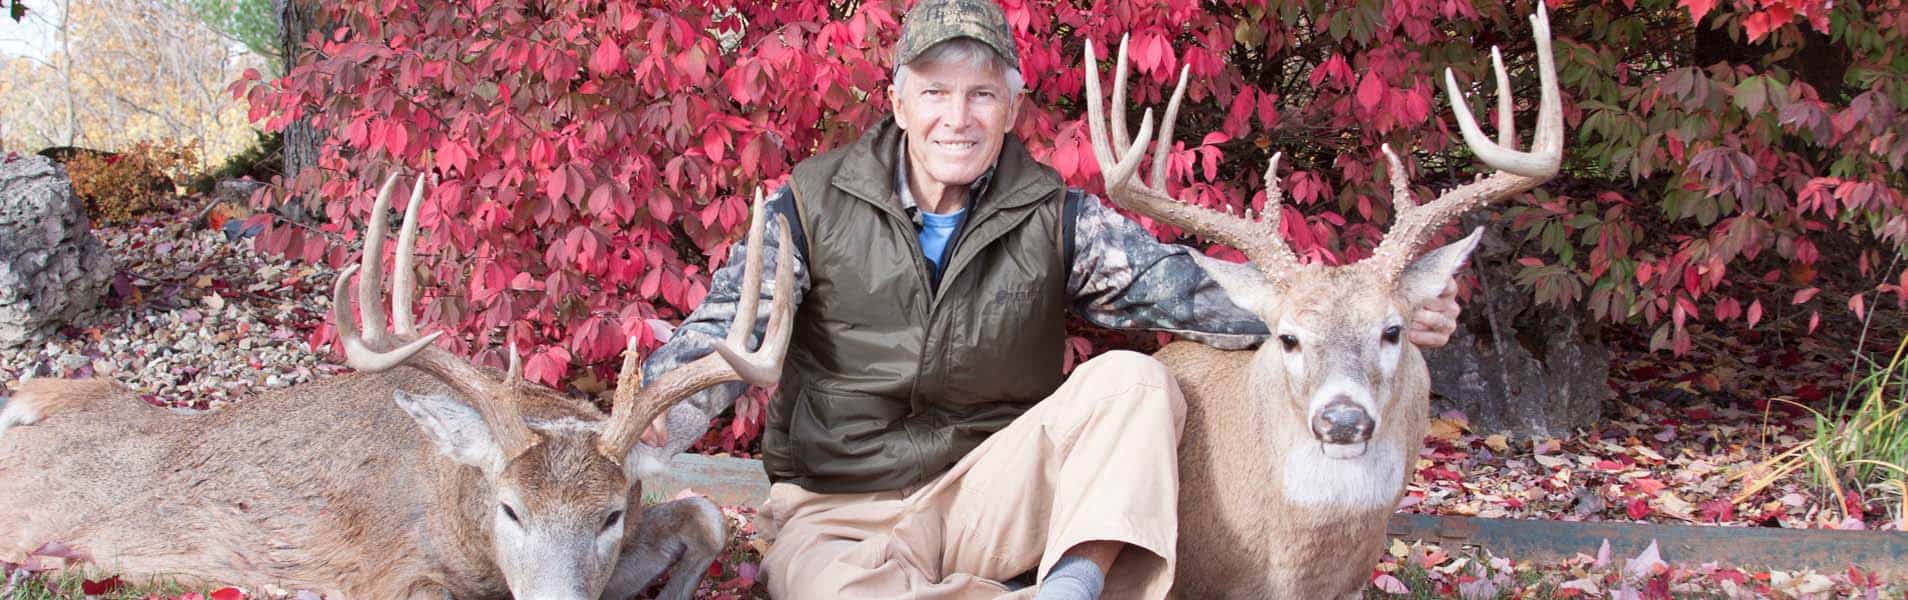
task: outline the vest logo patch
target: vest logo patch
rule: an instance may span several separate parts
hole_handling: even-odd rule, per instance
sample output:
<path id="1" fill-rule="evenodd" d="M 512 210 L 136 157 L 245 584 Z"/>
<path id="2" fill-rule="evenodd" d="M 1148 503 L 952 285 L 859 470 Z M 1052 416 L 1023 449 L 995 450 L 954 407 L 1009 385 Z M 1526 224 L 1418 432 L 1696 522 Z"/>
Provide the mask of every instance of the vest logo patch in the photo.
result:
<path id="1" fill-rule="evenodd" d="M 997 291 L 991 304 L 998 305 L 1012 303 L 1032 303 L 1038 298 L 1038 286 L 1034 284 L 1028 284 Z"/>

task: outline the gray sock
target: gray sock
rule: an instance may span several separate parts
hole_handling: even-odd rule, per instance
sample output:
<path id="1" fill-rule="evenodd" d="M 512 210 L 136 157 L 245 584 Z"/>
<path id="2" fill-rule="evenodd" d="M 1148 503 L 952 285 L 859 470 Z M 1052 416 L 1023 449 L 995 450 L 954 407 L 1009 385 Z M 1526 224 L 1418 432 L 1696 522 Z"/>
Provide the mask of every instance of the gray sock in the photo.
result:
<path id="1" fill-rule="evenodd" d="M 1039 584 L 1037 596 L 1037 600 L 1097 600 L 1102 592 L 1105 575 L 1097 565 L 1091 561 L 1077 556 L 1067 556 L 1060 559 Z"/>

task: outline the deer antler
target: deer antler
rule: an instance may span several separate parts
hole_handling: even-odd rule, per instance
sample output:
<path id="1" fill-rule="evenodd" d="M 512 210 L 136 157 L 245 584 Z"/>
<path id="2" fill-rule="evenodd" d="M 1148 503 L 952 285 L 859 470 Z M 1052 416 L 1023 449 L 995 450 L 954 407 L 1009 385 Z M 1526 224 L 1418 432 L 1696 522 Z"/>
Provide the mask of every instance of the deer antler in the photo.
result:
<path id="1" fill-rule="evenodd" d="M 1394 223 L 1372 257 L 1395 280 L 1439 228 L 1472 210 L 1532 189 L 1554 176 L 1560 168 L 1564 133 L 1560 96 L 1551 47 L 1551 34 L 1544 2 L 1537 2 L 1537 12 L 1530 17 L 1535 38 L 1540 86 L 1539 110 L 1533 147 L 1529 152 L 1517 152 L 1508 77 L 1498 50 L 1494 46 L 1492 54 L 1498 89 L 1498 143 L 1492 143 L 1478 127 L 1449 68 L 1445 78 L 1455 117 L 1467 146 L 1483 162 L 1497 171 L 1488 177 L 1453 189 L 1422 205 L 1415 205 L 1409 197 L 1403 165 L 1387 146 L 1382 148 L 1388 159 L 1396 213 Z"/>
<path id="2" fill-rule="evenodd" d="M 359 371 L 376 372 L 407 364 L 436 376 L 463 396 L 483 417 L 507 459 L 515 458 L 539 440 L 522 418 L 507 385 L 501 385 L 469 363 L 432 344 L 441 331 L 418 338 L 411 315 L 413 292 L 412 267 L 417 224 L 416 218 L 424 193 L 424 178 L 419 176 L 406 210 L 395 254 L 393 279 L 392 332 L 381 331 L 385 327 L 381 299 L 380 263 L 390 197 L 399 179 L 395 173 L 388 178 L 374 202 L 360 264 L 344 270 L 334 283 L 333 315 L 346 356 L 347 365 Z M 354 326 L 345 287 L 353 273 L 361 273 L 358 289 L 359 305 L 369 336 L 361 336 Z M 388 351 L 377 348 L 399 341 L 404 345 Z M 513 348 L 513 365 L 518 362 Z"/>
<path id="3" fill-rule="evenodd" d="M 1089 40 L 1086 45 L 1086 85 L 1089 132 L 1095 156 L 1102 168 L 1107 194 L 1117 205 L 1240 250 L 1273 282 L 1281 281 L 1283 275 L 1299 267 L 1298 260 L 1279 233 L 1281 195 L 1275 177 L 1279 155 L 1273 156 L 1265 175 L 1267 197 L 1262 221 L 1249 207 L 1240 217 L 1232 215 L 1230 209 L 1223 213 L 1181 202 L 1165 192 L 1166 167 L 1177 112 L 1187 84 L 1187 68 L 1182 68 L 1153 149 L 1154 158 L 1150 185 L 1135 177 L 1139 160 L 1145 149 L 1141 144 L 1129 147 L 1125 122 L 1126 40 L 1124 36 L 1116 59 L 1111 132 L 1104 113 L 1095 52 Z M 1144 115 L 1136 142 L 1150 137 L 1152 118 L 1150 108 Z"/>
<path id="4" fill-rule="evenodd" d="M 714 353 L 674 369 L 647 387 L 642 386 L 638 355 L 633 338 L 625 352 L 612 410 L 597 446 L 600 453 L 620 465 L 639 438 L 642 429 L 670 406 L 707 387 L 740 380 L 754 385 L 771 385 L 779 379 L 792 328 L 793 306 L 790 291 L 795 284 L 792 249 L 786 217 L 777 215 L 778 254 L 771 312 L 759 349 L 751 353 L 744 350 L 748 335 L 753 331 L 761 286 L 762 242 L 766 209 L 761 190 L 756 191 L 738 309 L 726 339 L 714 343 Z"/>

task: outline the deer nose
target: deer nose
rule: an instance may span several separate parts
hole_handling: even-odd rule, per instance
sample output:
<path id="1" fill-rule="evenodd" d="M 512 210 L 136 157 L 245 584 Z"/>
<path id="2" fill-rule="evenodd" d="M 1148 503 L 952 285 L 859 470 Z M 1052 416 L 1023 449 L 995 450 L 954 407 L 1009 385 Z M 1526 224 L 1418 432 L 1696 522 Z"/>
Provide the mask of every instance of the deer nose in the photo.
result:
<path id="1" fill-rule="evenodd" d="M 1368 441 L 1376 424 L 1368 412 L 1345 396 L 1338 396 L 1315 414 L 1311 424 L 1315 436 L 1322 442 L 1335 444 L 1348 444 Z"/>

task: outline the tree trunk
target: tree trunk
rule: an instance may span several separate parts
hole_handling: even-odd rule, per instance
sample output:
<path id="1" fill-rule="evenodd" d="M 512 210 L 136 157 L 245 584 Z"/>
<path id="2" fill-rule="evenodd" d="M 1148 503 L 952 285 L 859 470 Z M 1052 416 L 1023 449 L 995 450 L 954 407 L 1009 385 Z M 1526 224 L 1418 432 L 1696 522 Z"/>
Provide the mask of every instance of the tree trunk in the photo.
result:
<path id="1" fill-rule="evenodd" d="M 1594 321 L 1587 315 L 1536 305 L 1531 295 L 1512 280 L 1518 268 L 1515 254 L 1496 227 L 1485 226 L 1485 236 L 1469 262 L 1482 283 L 1464 307 L 1459 326 L 1446 347 L 1425 352 L 1439 409 L 1454 408 L 1466 413 L 1475 432 L 1503 432 L 1522 437 L 1559 437 L 1596 422 L 1608 390 L 1609 358 Z M 1481 225 L 1487 217 L 1475 214 L 1465 219 L 1465 228 Z"/>
<path id="2" fill-rule="evenodd" d="M 281 25 L 281 49 L 287 73 L 297 64 L 307 32 L 322 31 L 318 3 L 310 0 L 273 0 Z M 325 133 L 312 126 L 308 113 L 285 127 L 281 151 L 284 181 L 293 181 L 301 171 L 317 166 L 320 145 Z M 323 210 L 304 199 L 287 197 L 278 208 L 281 217 L 300 222 L 314 223 L 323 220 Z"/>

